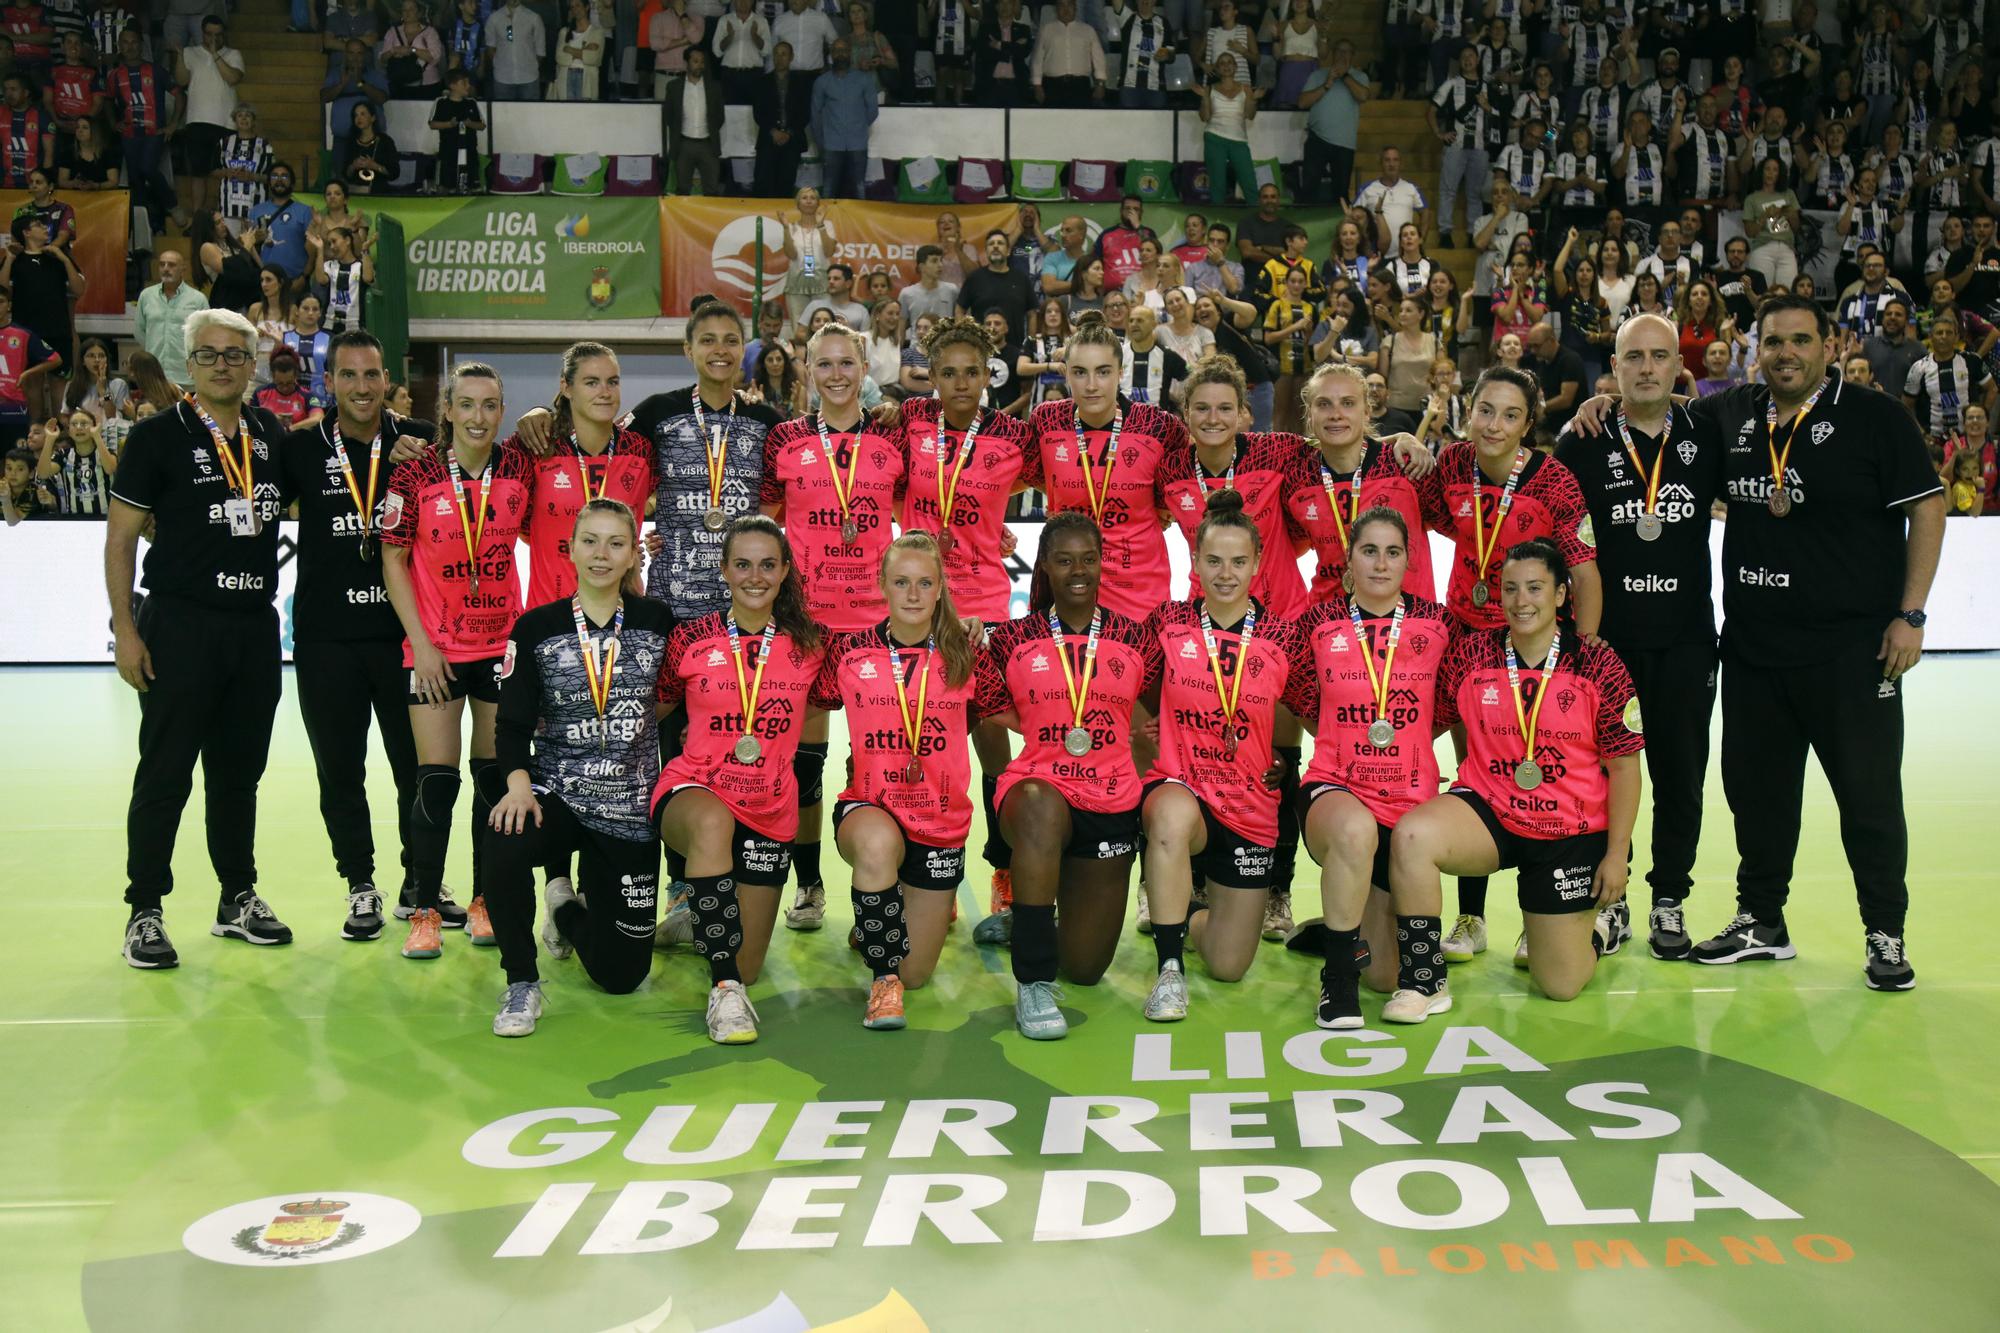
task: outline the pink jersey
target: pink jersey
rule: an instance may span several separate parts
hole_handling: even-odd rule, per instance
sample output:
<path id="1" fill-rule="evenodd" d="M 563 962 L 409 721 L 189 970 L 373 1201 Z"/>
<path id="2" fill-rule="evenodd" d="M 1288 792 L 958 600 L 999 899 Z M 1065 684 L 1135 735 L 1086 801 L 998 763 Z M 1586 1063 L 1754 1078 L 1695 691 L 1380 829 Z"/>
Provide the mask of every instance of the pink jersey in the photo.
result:
<path id="1" fill-rule="evenodd" d="M 733 747 L 744 732 L 744 705 L 723 612 L 679 624 L 670 635 L 659 678 L 658 697 L 669 709 L 685 704 L 689 716 L 684 751 L 664 767 L 653 793 L 653 809 L 676 787 L 694 785 L 714 793 L 740 822 L 773 841 L 791 842 L 797 830 L 797 788 L 792 765 L 814 686 L 825 658 L 825 641 L 812 651 L 798 647 L 787 633 L 777 632 L 772 638 L 769 661 L 757 690 L 754 734 L 762 744 L 759 756 L 746 764 L 735 757 Z M 755 683 L 762 633 L 738 635 L 745 683 Z"/>
<path id="2" fill-rule="evenodd" d="M 882 554 L 893 539 L 893 520 L 904 491 L 906 443 L 901 423 L 885 427 L 864 416 L 858 431 L 830 431 L 824 442 L 812 416 L 786 421 L 767 432 L 759 504 L 782 510 L 782 519 L 812 616 L 826 626 L 840 632 L 864 629 L 885 617 L 887 607 L 878 582 Z M 843 523 L 851 518 L 857 537 L 851 544 L 843 539 Z M 852 478 L 845 520 L 839 494 Z M 826 442 L 834 447 L 829 461 Z"/>
<path id="3" fill-rule="evenodd" d="M 1445 504 L 1444 522 L 1435 528 L 1454 539 L 1455 549 L 1446 603 L 1451 615 L 1463 624 L 1483 630 L 1505 624 L 1499 591 L 1507 547 L 1538 537 L 1552 540 L 1572 568 L 1595 561 L 1595 539 L 1583 494 L 1571 471 L 1553 458 L 1531 450 L 1497 534 L 1492 532 L 1505 485 L 1480 476 L 1479 525 L 1475 525 L 1472 484 L 1477 455 L 1469 442 L 1450 443 L 1440 452 L 1436 473 Z M 1477 554 L 1477 526 L 1483 525 L 1488 557 L 1483 579 L 1489 591 L 1483 606 L 1474 604 L 1473 587 L 1482 581 Z"/>
<path id="4" fill-rule="evenodd" d="M 1276 844 L 1279 794 L 1261 780 L 1271 764 L 1276 707 L 1285 694 L 1295 652 L 1293 623 L 1258 609 L 1247 658 L 1242 656 L 1242 622 L 1213 626 L 1223 685 L 1236 694 L 1235 729 L 1237 741 L 1232 754 L 1223 743 L 1224 709 L 1200 622 L 1201 602 L 1197 599 L 1160 605 L 1144 627 L 1160 658 L 1158 755 L 1144 782 L 1170 778 L 1186 785 L 1230 830 L 1259 847 Z"/>
<path id="5" fill-rule="evenodd" d="M 1499 629 L 1458 636 L 1440 671 L 1436 696 L 1439 726 L 1466 725 L 1468 753 L 1455 782 L 1485 799 L 1506 829 L 1525 837 L 1550 840 L 1603 830 L 1608 826 L 1606 758 L 1637 753 L 1644 746 L 1641 712 L 1628 671 L 1611 647 L 1563 636 L 1556 669 L 1547 687 L 1554 692 L 1536 717 L 1533 710 L 1542 684 L 1541 663 L 1518 665 L 1522 709 L 1534 720 L 1535 756 L 1545 780 L 1533 790 L 1521 790 L 1514 775 L 1526 752 L 1507 673 L 1504 648 L 1508 631 Z"/>
<path id="6" fill-rule="evenodd" d="M 468 662 L 501 656 L 522 606 L 514 562 L 516 544 L 525 523 L 534 460 L 524 451 L 504 443 L 493 450 L 483 477 L 462 472 L 463 492 L 454 483 L 447 460 L 448 446 L 432 445 L 424 455 L 398 466 L 391 475 L 383 509 L 383 541 L 410 550 L 409 567 L 418 613 L 428 636 L 450 663 Z M 476 591 L 468 545 L 468 526 L 478 535 Z M 405 639 L 404 666 L 414 666 L 414 651 Z"/>
<path id="7" fill-rule="evenodd" d="M 893 681 L 886 623 L 866 631 L 836 636 L 827 653 L 814 699 L 822 708 L 846 708 L 851 760 L 848 783 L 837 799 L 873 801 L 894 815 L 909 839 L 929 846 L 957 848 L 965 845 L 972 817 L 968 736 L 970 727 L 989 709 L 1003 712 L 1012 706 L 990 658 L 975 652 L 975 672 L 959 685 L 947 685 L 943 658 L 921 645 L 896 650 L 905 685 L 901 703 Z M 921 777 L 912 782 L 906 771 L 911 756 L 902 709 L 915 713 L 924 693 L 919 741 Z"/>
<path id="8" fill-rule="evenodd" d="M 1394 617 L 1363 614 L 1366 643 L 1357 640 L 1349 603 L 1343 599 L 1317 604 L 1296 622 L 1296 642 L 1302 657 L 1287 704 L 1314 729 L 1312 759 L 1301 782 L 1331 782 L 1349 788 L 1381 825 L 1393 826 L 1402 814 L 1438 794 L 1439 770 L 1434 750 L 1436 682 L 1454 627 L 1441 604 L 1404 592 L 1403 615 L 1393 661 L 1386 661 Z M 1396 730 L 1388 747 L 1375 746 L 1367 735 L 1378 714 L 1374 687 L 1387 665 L 1386 718 Z M 1375 674 L 1372 682 L 1363 652 L 1373 655 Z"/>
<path id="9" fill-rule="evenodd" d="M 1182 421 L 1154 405 L 1131 403 L 1121 398 L 1118 449 L 1107 490 L 1105 472 L 1111 427 L 1083 432 L 1090 462 L 1090 483 L 1105 500 L 1100 521 L 1104 544 L 1100 598 L 1105 607 L 1140 621 L 1169 596 L 1168 552 L 1158 515 L 1166 506 L 1161 473 L 1165 460 L 1191 448 Z M 1094 514 L 1079 452 L 1075 403 L 1060 400 L 1037 407 L 1028 422 L 1033 441 L 1029 480 L 1048 496 L 1050 514 L 1070 509 Z"/>
<path id="10" fill-rule="evenodd" d="M 531 486 L 530 515 L 526 535 L 530 558 L 527 606 L 533 607 L 570 596 L 576 589 L 576 573 L 568 551 L 577 516 L 588 498 L 603 497 L 618 500 L 630 507 L 641 526 L 655 485 L 652 443 L 645 437 L 631 430 L 617 431 L 603 455 L 580 453 L 572 436 L 554 440 L 551 455 L 536 460 Z"/>
<path id="11" fill-rule="evenodd" d="M 1064 749 L 1064 737 L 1073 725 L 1072 700 L 1057 653 L 1066 652 L 1079 689 L 1086 656 L 1088 626 L 1066 626 L 1062 646 L 1051 640 L 1046 613 L 1034 612 L 992 630 L 986 650 L 1006 691 L 1005 707 L 1011 707 L 1019 720 L 1024 746 L 997 782 L 996 809 L 1014 785 L 1031 778 L 1049 782 L 1072 807 L 1103 813 L 1128 811 L 1140 803 L 1140 784 L 1129 746 L 1133 707 L 1159 673 L 1158 643 L 1140 624 L 1106 607 L 1100 631 L 1098 655 L 1082 723 L 1092 734 L 1093 750 L 1079 758 Z"/>
<path id="12" fill-rule="evenodd" d="M 955 494 L 951 492 L 951 477 L 963 443 L 963 433 L 946 429 L 937 398 L 905 399 L 901 418 L 907 434 L 907 497 L 902 516 L 903 531 L 940 532 L 940 494 L 951 494 L 951 545 L 944 553 L 946 572 L 955 607 L 961 613 L 995 625 L 1011 616 L 1011 576 L 999 552 L 1007 504 L 1026 463 L 1030 440 L 1027 423 L 1006 414 L 985 413 L 978 419 L 973 451 L 959 473 Z"/>
<path id="13" fill-rule="evenodd" d="M 1218 473 L 1210 473 L 1200 461 L 1193 445 L 1165 460 L 1162 487 L 1169 517 L 1180 529 L 1193 556 L 1208 493 L 1232 487 L 1242 494 L 1246 512 L 1258 526 L 1262 547 L 1262 557 L 1251 594 L 1276 615 L 1292 616 L 1307 604 L 1306 589 L 1297 567 L 1294 538 L 1288 531 L 1283 502 L 1287 463 L 1302 443 L 1297 436 L 1268 433 L 1245 433 L 1238 437 L 1234 461 Z M 1199 586 L 1190 586 L 1190 596 L 1199 595 Z"/>
<path id="14" fill-rule="evenodd" d="M 1360 465 L 1348 474 L 1333 473 L 1317 447 L 1299 438 L 1288 461 L 1284 502 L 1286 520 L 1293 535 L 1313 547 L 1317 563 L 1309 594 L 1312 602 L 1321 603 L 1344 596 L 1343 579 L 1349 560 L 1346 531 L 1354 516 L 1378 505 L 1394 509 L 1402 516 L 1409 531 L 1408 562 L 1403 590 L 1428 601 L 1437 595 L 1427 530 L 1442 526 L 1445 515 L 1442 489 L 1437 470 L 1414 482 L 1404 472 L 1392 449 L 1376 441 L 1367 442 Z M 1361 480 L 1358 500 L 1353 485 L 1357 474 Z"/>

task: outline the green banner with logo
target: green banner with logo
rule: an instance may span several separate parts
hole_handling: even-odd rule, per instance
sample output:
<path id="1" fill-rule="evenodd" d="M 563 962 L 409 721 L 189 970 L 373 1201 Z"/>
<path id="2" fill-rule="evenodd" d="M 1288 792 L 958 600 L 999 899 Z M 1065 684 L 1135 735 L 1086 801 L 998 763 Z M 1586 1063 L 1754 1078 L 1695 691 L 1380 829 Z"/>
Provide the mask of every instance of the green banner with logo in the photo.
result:
<path id="1" fill-rule="evenodd" d="M 655 199 L 493 197 L 370 199 L 367 207 L 400 222 L 404 231 L 410 320 L 573 320 L 658 318 L 660 310 L 658 203 Z"/>

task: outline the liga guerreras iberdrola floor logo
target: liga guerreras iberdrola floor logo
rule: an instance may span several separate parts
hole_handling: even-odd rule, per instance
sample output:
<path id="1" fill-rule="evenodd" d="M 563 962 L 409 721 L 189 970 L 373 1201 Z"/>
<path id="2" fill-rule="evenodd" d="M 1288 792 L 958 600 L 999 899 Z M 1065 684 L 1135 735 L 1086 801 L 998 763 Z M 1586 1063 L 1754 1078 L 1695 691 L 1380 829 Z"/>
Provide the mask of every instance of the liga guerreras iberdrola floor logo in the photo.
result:
<path id="1" fill-rule="evenodd" d="M 421 1214 L 411 1205 L 386 1196 L 345 1191 L 280 1195 L 231 1206 L 205 1216 L 188 1227 L 183 1236 L 183 1247 L 198 1257 L 225 1264 L 255 1267 L 327 1263 L 377 1252 L 408 1238 L 421 1225 Z"/>

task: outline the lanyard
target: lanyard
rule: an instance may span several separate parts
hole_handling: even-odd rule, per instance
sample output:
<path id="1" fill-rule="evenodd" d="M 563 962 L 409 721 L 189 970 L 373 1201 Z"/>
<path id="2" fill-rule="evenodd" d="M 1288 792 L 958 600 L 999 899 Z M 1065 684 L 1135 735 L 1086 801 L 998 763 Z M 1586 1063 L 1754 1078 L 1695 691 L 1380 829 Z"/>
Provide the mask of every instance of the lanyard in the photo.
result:
<path id="1" fill-rule="evenodd" d="M 1668 438 L 1671 433 L 1671 411 L 1670 407 L 1667 426 L 1663 429 L 1655 462 L 1650 472 L 1643 465 L 1628 427 L 1627 419 L 1621 408 L 1616 415 L 1616 426 L 1622 444 L 1634 467 L 1645 482 L 1645 496 L 1643 514 L 1652 515 L 1657 512 L 1657 496 L 1665 458 L 1668 452 Z"/>
<path id="2" fill-rule="evenodd" d="M 479 582 L 478 559 L 483 546 L 483 535 L 488 509 L 493 460 L 490 454 L 480 477 L 480 498 L 477 508 L 478 521 L 475 527 L 471 517 L 465 479 L 453 449 L 447 447 L 445 451 L 447 467 L 452 481 L 469 562 L 471 587 L 476 591 Z"/>
<path id="3" fill-rule="evenodd" d="M 949 533 L 956 494 L 962 472 L 974 449 L 977 432 L 981 423 L 977 414 L 966 430 L 951 470 L 948 485 L 944 467 L 946 436 L 946 426 L 941 414 L 938 426 L 938 457 L 937 490 L 940 531 Z"/>
<path id="4" fill-rule="evenodd" d="M 1234 479 L 1237 460 L 1240 455 L 1240 444 L 1233 444 L 1231 458 L 1221 478 L 1223 491 L 1234 489 Z M 1201 461 L 1197 452 L 1196 458 L 1198 475 L 1202 491 L 1206 494 L 1210 492 L 1209 482 L 1216 479 Z"/>
<path id="5" fill-rule="evenodd" d="M 1102 527 L 1103 515 L 1117 461 L 1118 446 L 1122 425 L 1122 410 L 1114 415 L 1110 430 L 1105 459 L 1102 488 L 1095 486 L 1084 426 L 1078 411 L 1073 413 L 1079 459 L 1088 502 L 1094 519 Z"/>
<path id="6" fill-rule="evenodd" d="M 767 623 L 762 633 L 754 675 L 747 677 L 740 649 L 739 633 L 732 610 L 725 616 L 725 626 L 730 645 L 731 662 L 734 667 L 742 708 L 743 736 L 753 736 L 755 718 L 765 669 L 771 654 L 772 643 L 775 633 L 775 617 Z"/>
<path id="7" fill-rule="evenodd" d="M 1499 535 L 1528 456 L 1528 450 L 1518 449 L 1495 511 L 1494 520 L 1490 531 L 1485 527 L 1482 512 L 1481 471 L 1476 453 L 1472 461 L 1472 501 L 1474 524 L 1475 554 L 1477 562 L 1476 575 L 1481 583 L 1485 583 L 1493 554 L 1498 547 Z"/>
<path id="8" fill-rule="evenodd" d="M 1374 650 L 1364 624 L 1361 606 L 1353 602 L 1349 603 L 1350 615 L 1356 638 L 1368 675 L 1376 719 L 1382 719 L 1387 713 L 1387 696 L 1391 680 L 1391 670 L 1399 642 L 1406 609 L 1404 601 L 1399 597 L 1392 619 L 1385 653 L 1379 677 L 1375 669 Z"/>
<path id="9" fill-rule="evenodd" d="M 1517 653 L 1509 636 L 1505 644 L 1505 658 L 1509 683 L 1520 732 L 1525 745 L 1525 760 L 1534 761 L 1539 714 L 1549 692 L 1548 687 L 1556 669 L 1560 645 L 1560 632 L 1558 628 L 1551 641 L 1548 659 L 1541 675 L 1541 681 L 1531 710 L 1525 709 L 1522 701 Z"/>
<path id="10" fill-rule="evenodd" d="M 364 497 L 344 443 L 336 415 L 331 427 L 332 445 L 347 486 L 353 498 L 362 521 L 364 536 L 369 532 L 372 522 L 382 448 L 382 433 L 378 427 L 369 451 L 368 486 Z"/>
<path id="11" fill-rule="evenodd" d="M 1781 452 L 1777 442 L 1777 414 L 1775 398 L 1767 400 L 1765 412 L 1766 435 L 1775 487 L 1781 491 L 1785 489 L 1784 477 L 1791 449 L 1799 426 L 1816 405 L 1831 380 L 1823 380 L 1793 418 L 1784 433 L 1784 445 Z"/>
<path id="12" fill-rule="evenodd" d="M 622 598 L 615 612 L 606 640 L 603 658 L 600 666 L 597 638 L 592 637 L 582 606 L 581 597 L 572 597 L 572 608 L 580 655 L 585 669 L 587 687 L 600 724 L 600 750 L 604 746 L 606 737 L 602 728 L 607 709 L 615 662 L 617 658 L 624 611 Z"/>
<path id="13" fill-rule="evenodd" d="M 202 406 L 197 398 L 190 394 L 186 400 L 210 435 L 219 455 L 219 461 L 227 482 L 247 500 L 254 500 L 254 482 L 252 470 L 252 438 L 246 421 L 239 419 L 240 462 L 230 451 L 230 446 L 218 423 Z"/>
<path id="14" fill-rule="evenodd" d="M 595 495 L 591 493 L 587 460 L 590 456 L 585 454 L 574 431 L 570 441 L 582 483 L 585 502 L 604 498 L 609 486 L 611 464 L 616 457 L 618 437 L 615 428 L 604 452 L 600 457 L 605 461 L 600 484 Z"/>
<path id="15" fill-rule="evenodd" d="M 693 396 L 693 412 L 705 451 L 711 509 L 720 510 L 730 440 L 735 422 L 735 392 L 731 390 L 729 410 L 711 426 L 704 413 L 698 389 Z"/>
<path id="16" fill-rule="evenodd" d="M 935 636 L 928 638 L 925 647 L 926 656 L 919 670 L 918 694 L 914 713 L 910 712 L 899 650 L 891 632 L 885 630 L 890 668 L 896 694 L 899 713 L 911 758 L 914 762 L 919 754 L 922 721 L 925 713 L 930 675 L 929 665 L 935 656 Z"/>
<path id="17" fill-rule="evenodd" d="M 1065 629 L 1054 610 L 1048 611 L 1048 625 L 1050 636 L 1054 641 L 1071 703 L 1072 727 L 1081 726 L 1094 673 L 1103 614 L 1100 608 L 1094 610 L 1086 645 L 1084 662 L 1080 679 L 1073 671 L 1065 638 Z"/>
<path id="18" fill-rule="evenodd" d="M 1349 484 L 1349 512 L 1343 514 L 1337 486 L 1337 479 L 1322 457 L 1319 467 L 1323 488 L 1332 508 L 1335 530 L 1343 551 L 1351 549 L 1351 524 L 1359 516 L 1361 492 L 1368 461 L 1365 444 L 1363 458 L 1358 461 Z"/>
<path id="19" fill-rule="evenodd" d="M 859 456 L 859 425 L 854 433 L 855 439 L 850 448 L 850 456 L 845 480 L 841 475 L 835 459 L 835 450 L 822 413 L 815 413 L 815 423 L 822 443 L 825 461 L 841 511 L 844 529 L 853 527 L 850 506 L 854 474 Z M 843 532 L 844 540 L 853 540 Z"/>
<path id="20" fill-rule="evenodd" d="M 1257 616 L 1254 600 L 1248 609 L 1239 634 L 1238 650 L 1232 681 L 1226 686 L 1213 624 L 1206 606 L 1200 611 L 1200 622 L 1204 644 L 1223 712 L 1225 728 L 1233 730 Z"/>

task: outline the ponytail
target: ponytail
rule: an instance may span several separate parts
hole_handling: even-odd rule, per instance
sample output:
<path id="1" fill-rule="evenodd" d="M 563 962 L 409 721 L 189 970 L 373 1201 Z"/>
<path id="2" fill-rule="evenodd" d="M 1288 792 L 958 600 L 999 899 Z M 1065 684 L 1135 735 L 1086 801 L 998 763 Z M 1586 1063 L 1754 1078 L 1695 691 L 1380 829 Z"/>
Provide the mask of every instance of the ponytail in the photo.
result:
<path id="1" fill-rule="evenodd" d="M 934 537 L 926 531 L 910 531 L 898 537 L 885 549 L 878 573 L 878 583 L 883 584 L 886 593 L 886 578 L 889 561 L 899 550 L 922 554 L 934 562 L 938 578 L 938 596 L 931 620 L 931 633 L 943 662 L 946 683 L 956 688 L 971 678 L 975 665 L 973 648 L 955 609 L 946 579 L 942 554 Z"/>
<path id="2" fill-rule="evenodd" d="M 808 611 L 800 578 L 790 545 L 781 527 L 768 516 L 754 514 L 739 517 L 731 522 L 724 535 L 720 560 L 726 565 L 733 544 L 739 537 L 753 533 L 768 536 L 776 543 L 786 568 L 785 576 L 773 604 L 773 621 L 802 651 L 817 651 L 821 645 L 821 628 Z"/>

